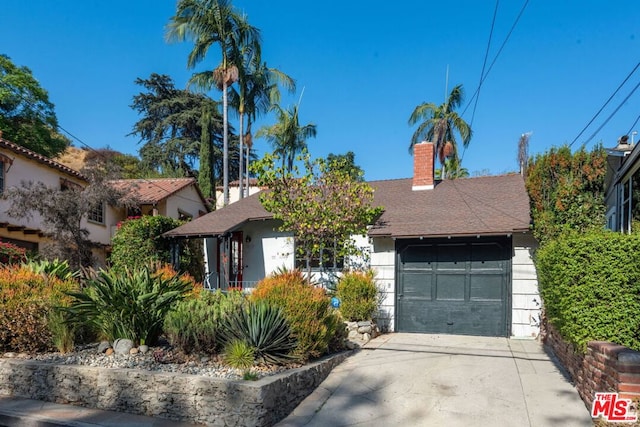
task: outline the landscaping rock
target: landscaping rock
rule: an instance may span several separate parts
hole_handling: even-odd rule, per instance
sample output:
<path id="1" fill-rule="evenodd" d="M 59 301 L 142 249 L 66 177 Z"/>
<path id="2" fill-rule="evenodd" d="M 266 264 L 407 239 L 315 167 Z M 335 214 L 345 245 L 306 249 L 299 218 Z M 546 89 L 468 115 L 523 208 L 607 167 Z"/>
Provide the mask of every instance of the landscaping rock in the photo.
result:
<path id="1" fill-rule="evenodd" d="M 103 341 L 99 343 L 97 350 L 98 353 L 105 353 L 111 346 L 110 342 L 108 341 Z"/>
<path id="2" fill-rule="evenodd" d="M 139 352 L 145 354 L 143 353 L 147 353 L 149 350 L 149 349 L 148 345 L 140 345 L 138 348 Z"/>
<path id="3" fill-rule="evenodd" d="M 120 355 L 124 355 L 129 354 L 130 351 L 133 347 L 133 341 L 129 339 L 116 339 L 114 342 L 113 347 L 115 354 Z"/>
<path id="4" fill-rule="evenodd" d="M 114 349 L 110 347 L 105 351 L 105 355 L 107 356 L 110 356 L 114 354 Z"/>
<path id="5" fill-rule="evenodd" d="M 134 347 L 129 350 L 129 354 L 133 355 L 138 354 L 139 350 L 139 349 Z"/>

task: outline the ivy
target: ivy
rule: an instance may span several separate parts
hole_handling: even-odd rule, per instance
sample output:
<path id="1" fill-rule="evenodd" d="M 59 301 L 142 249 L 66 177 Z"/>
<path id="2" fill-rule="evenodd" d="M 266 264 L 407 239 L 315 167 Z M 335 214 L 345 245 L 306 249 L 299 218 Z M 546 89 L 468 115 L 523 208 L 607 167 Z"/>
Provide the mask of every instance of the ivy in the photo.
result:
<path id="1" fill-rule="evenodd" d="M 533 234 L 540 242 L 544 243 L 561 235 L 573 231 L 583 232 L 592 228 L 603 228 L 605 223 L 604 182 L 606 171 L 606 152 L 600 144 L 588 152 L 584 147 L 573 153 L 568 145 L 557 148 L 552 148 L 544 154 L 538 155 L 530 161 L 527 172 L 526 187 L 530 198 L 533 223 Z"/>

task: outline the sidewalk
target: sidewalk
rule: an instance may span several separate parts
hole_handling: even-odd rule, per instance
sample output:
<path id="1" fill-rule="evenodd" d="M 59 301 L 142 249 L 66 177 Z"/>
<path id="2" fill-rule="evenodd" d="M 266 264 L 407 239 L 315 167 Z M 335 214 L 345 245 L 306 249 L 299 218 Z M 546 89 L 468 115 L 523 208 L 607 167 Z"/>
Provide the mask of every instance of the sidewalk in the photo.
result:
<path id="1" fill-rule="evenodd" d="M 87 427 L 181 427 L 194 426 L 194 424 L 117 412 L 100 410 L 71 405 L 65 405 L 27 399 L 0 396 L 0 426 L 14 427 L 57 427 L 64 426 Z"/>

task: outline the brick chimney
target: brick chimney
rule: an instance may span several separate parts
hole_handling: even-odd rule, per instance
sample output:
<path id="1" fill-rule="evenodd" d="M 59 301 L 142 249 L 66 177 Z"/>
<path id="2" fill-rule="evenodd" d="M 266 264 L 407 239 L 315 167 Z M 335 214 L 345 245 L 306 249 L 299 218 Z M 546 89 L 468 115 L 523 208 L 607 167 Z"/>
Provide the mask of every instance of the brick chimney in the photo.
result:
<path id="1" fill-rule="evenodd" d="M 414 170 L 412 190 L 415 191 L 426 190 L 430 190 L 434 188 L 434 143 L 424 141 L 413 146 L 414 156 Z"/>

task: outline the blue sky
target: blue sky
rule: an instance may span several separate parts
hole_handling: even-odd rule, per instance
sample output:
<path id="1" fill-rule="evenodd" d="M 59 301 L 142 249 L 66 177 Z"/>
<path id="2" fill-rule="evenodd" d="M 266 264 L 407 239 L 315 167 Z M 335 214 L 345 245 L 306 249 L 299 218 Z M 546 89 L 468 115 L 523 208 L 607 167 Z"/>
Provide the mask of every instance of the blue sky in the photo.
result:
<path id="1" fill-rule="evenodd" d="M 444 101 L 448 67 L 448 89 L 463 83 L 467 95 L 463 111 L 478 86 L 496 2 L 476 0 L 444 1 L 346 1 L 327 0 L 322 2 L 237 0 L 233 3 L 247 14 L 251 24 L 261 29 L 265 61 L 297 79 L 298 95 L 283 98 L 283 107 L 295 103 L 304 87 L 300 110 L 302 123 L 314 122 L 318 128 L 317 138 L 307 141 L 313 157 L 354 150 L 357 162 L 365 171 L 367 179 L 408 178 L 412 173 L 412 159 L 407 150 L 413 129 L 406 123 L 415 106 L 425 101 L 439 104 Z M 517 140 L 522 133 L 532 131 L 529 150 L 531 155 L 573 140 L 640 60 L 640 2 L 633 0 L 607 1 L 579 0 L 531 0 L 512 34 L 482 86 L 472 126 L 474 135 L 462 161 L 469 172 L 489 171 L 493 174 L 516 171 Z M 0 52 L 9 55 L 15 64 L 28 66 L 49 94 L 61 125 L 93 148 L 108 146 L 127 153 L 137 154 L 139 140 L 127 135 L 138 118 L 129 105 L 140 89 L 133 82 L 138 77 L 146 78 L 153 72 L 170 75 L 183 88 L 192 72 L 185 67 L 190 44 L 167 44 L 164 39 L 165 26 L 175 11 L 175 0 L 95 1 L 5 0 L 0 7 Z M 613 147 L 618 137 L 628 131 L 640 113 L 640 90 L 632 95 L 587 146 L 600 142 Z M 492 62 L 525 1 L 503 0 L 499 5 L 488 62 Z M 574 149 L 587 140 L 640 81 L 638 70 L 576 143 Z M 198 70 L 213 69 L 220 59 L 215 48 Z M 270 149 L 266 141 L 256 141 L 259 155 Z M 471 122 L 473 101 L 463 117 Z M 273 117 L 265 117 L 263 123 L 272 123 Z M 208 94 L 218 100 L 219 91 Z"/>

